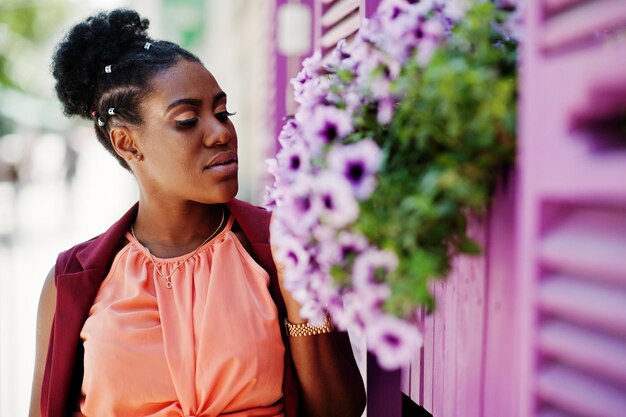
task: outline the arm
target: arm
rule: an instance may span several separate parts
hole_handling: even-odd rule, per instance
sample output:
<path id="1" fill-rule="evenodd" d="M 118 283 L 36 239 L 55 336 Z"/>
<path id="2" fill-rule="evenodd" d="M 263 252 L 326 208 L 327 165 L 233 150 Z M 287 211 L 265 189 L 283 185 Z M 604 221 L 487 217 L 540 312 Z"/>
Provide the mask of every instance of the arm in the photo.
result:
<path id="1" fill-rule="evenodd" d="M 37 318 L 36 339 L 36 354 L 29 417 L 41 417 L 41 398 L 42 382 L 48 350 L 49 341 L 54 313 L 56 305 L 56 288 L 54 280 L 54 268 L 52 268 L 45 281 L 39 302 Z"/>
<path id="2" fill-rule="evenodd" d="M 362 378 L 354 358 L 347 333 L 334 332 L 312 336 L 290 337 L 291 353 L 301 387 L 304 406 L 308 417 L 360 417 L 365 406 L 365 391 Z M 287 320 L 294 324 L 307 322 L 299 315 L 300 305 L 282 285 L 282 268 L 277 264 L 278 273 L 281 290 L 287 309 Z"/>

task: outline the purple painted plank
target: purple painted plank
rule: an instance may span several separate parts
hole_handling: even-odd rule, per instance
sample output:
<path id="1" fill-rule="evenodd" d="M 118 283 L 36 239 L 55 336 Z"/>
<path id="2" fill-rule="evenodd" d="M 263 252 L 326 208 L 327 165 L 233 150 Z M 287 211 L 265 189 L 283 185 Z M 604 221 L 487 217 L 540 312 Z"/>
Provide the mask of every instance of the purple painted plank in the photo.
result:
<path id="1" fill-rule="evenodd" d="M 457 314 L 459 307 L 459 281 L 463 273 L 461 260 L 457 258 L 453 262 L 451 272 L 447 278 L 443 287 L 445 292 L 442 298 L 445 297 L 445 304 L 436 307 L 440 309 L 444 323 L 443 346 L 444 350 L 443 375 L 443 383 L 440 390 L 434 393 L 435 397 L 440 397 L 443 401 L 442 408 L 444 413 L 436 415 L 450 416 L 454 416 L 457 404 L 457 377 L 456 372 L 459 365 L 457 351 L 457 344 L 458 332 L 460 328 Z M 461 341 L 462 344 L 468 341 Z"/>
<path id="2" fill-rule="evenodd" d="M 434 324 L 433 348 L 434 346 L 433 363 L 433 397 L 432 414 L 436 416 L 443 416 L 445 396 L 444 388 L 445 368 L 445 339 L 446 321 L 445 314 L 446 300 L 445 296 L 446 282 L 441 280 L 434 285 L 435 290 L 434 292 L 437 304 L 437 308 L 434 314 L 435 321 Z"/>
<path id="3" fill-rule="evenodd" d="M 409 392 L 406 392 L 412 400 L 418 404 L 423 405 L 424 400 L 423 391 L 424 363 L 424 347 L 422 344 L 415 352 L 411 361 L 410 370 L 410 381 Z M 422 331 L 425 337 L 424 324 L 424 318 L 423 309 L 420 309 L 418 316 L 418 326 Z"/>
<path id="4" fill-rule="evenodd" d="M 401 411 L 402 400 L 400 386 L 400 371 L 387 371 L 380 368 L 375 357 L 371 353 L 367 353 L 367 376 L 366 380 L 368 397 L 367 402 L 367 417 L 401 417 Z"/>
<path id="5" fill-rule="evenodd" d="M 435 346 L 434 341 L 435 315 L 427 315 L 424 319 L 424 352 L 423 375 L 423 407 L 432 413 L 433 407 L 433 394 L 434 358 Z"/>
<path id="6" fill-rule="evenodd" d="M 484 417 L 519 417 L 519 412 L 516 379 L 518 361 L 511 359 L 519 357 L 518 333 L 513 326 L 516 322 L 517 301 L 515 290 L 515 263 L 514 228 L 515 182 L 513 177 L 506 189 L 500 185 L 490 207 L 490 215 L 487 239 L 487 266 L 488 270 L 486 287 L 487 299 L 485 325 L 484 366 L 483 389 L 482 396 Z"/>
<path id="7" fill-rule="evenodd" d="M 457 275 L 450 278 L 455 280 L 458 286 L 457 311 L 456 317 L 450 318 L 457 321 L 456 330 L 458 340 L 455 353 L 455 384 L 449 388 L 456 391 L 454 410 L 452 416 L 482 416 L 481 405 L 481 395 L 483 380 L 484 340 L 485 300 L 486 254 L 490 248 L 486 248 L 484 253 L 479 256 L 460 256 L 455 260 Z M 485 248 L 486 219 L 470 216 L 468 220 L 468 235 Z"/>

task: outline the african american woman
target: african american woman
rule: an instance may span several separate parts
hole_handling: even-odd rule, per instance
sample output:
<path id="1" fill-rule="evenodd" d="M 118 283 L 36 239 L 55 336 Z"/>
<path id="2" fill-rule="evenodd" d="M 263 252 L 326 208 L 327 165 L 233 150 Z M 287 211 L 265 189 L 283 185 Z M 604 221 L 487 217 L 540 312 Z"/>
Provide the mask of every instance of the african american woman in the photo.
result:
<path id="1" fill-rule="evenodd" d="M 173 43 L 151 39 L 147 34 L 148 22 L 133 11 L 120 9 L 90 17 L 74 26 L 58 46 L 52 61 L 57 93 L 67 115 L 77 115 L 92 121 L 98 140 L 138 181 L 140 201 L 101 235 L 61 253 L 44 284 L 38 311 L 36 360 L 30 416 L 62 417 L 279 416 L 360 416 L 365 405 L 364 387 L 346 333 L 334 331 L 328 319 L 323 325 L 308 324 L 299 314 L 299 305 L 283 287 L 280 270 L 273 262 L 269 238 L 270 213 L 234 198 L 238 190 L 237 136 L 227 108 L 227 97 L 215 79 L 196 56 Z"/>

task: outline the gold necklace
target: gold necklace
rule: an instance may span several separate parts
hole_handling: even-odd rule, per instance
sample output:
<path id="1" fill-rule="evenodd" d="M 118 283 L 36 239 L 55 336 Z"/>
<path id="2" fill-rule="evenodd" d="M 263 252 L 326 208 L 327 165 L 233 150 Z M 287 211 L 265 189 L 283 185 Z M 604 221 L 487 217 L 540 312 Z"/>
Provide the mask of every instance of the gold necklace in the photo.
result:
<path id="1" fill-rule="evenodd" d="M 171 278 L 178 268 L 184 264 L 184 263 L 198 252 L 198 250 L 214 237 L 219 231 L 223 224 L 225 217 L 224 209 L 221 205 L 221 220 L 218 226 L 212 234 L 205 240 L 188 256 L 180 261 L 168 275 L 164 275 L 160 270 L 152 254 L 149 249 L 145 245 L 144 247 L 147 251 L 150 259 L 158 275 L 166 281 L 165 285 L 167 289 L 171 289 L 172 285 Z M 131 224 L 130 228 L 131 234 L 136 241 L 139 242 L 134 232 L 133 226 Z"/>

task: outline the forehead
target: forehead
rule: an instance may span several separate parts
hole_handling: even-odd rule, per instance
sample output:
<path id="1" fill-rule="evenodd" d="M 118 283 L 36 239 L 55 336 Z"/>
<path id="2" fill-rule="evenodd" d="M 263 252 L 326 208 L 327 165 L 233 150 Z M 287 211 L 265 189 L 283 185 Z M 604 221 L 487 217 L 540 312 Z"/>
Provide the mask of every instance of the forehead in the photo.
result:
<path id="1" fill-rule="evenodd" d="M 222 91 L 212 74 L 200 63 L 185 60 L 181 60 L 170 68 L 155 75 L 152 81 L 153 91 L 145 100 L 149 106 L 155 106 L 164 109 L 171 103 L 182 98 L 200 99 L 211 103 L 215 95 Z"/>

